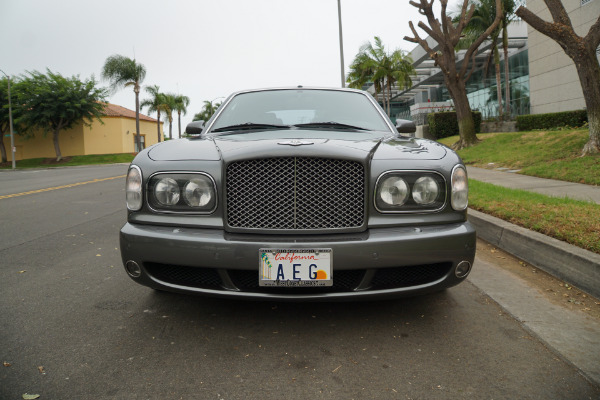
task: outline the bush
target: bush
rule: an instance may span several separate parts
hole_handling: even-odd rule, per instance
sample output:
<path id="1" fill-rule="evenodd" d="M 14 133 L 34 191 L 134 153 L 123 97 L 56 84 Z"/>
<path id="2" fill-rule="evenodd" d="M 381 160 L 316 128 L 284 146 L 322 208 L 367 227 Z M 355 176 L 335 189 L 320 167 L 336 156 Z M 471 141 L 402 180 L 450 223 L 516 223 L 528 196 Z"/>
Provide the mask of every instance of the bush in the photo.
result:
<path id="1" fill-rule="evenodd" d="M 526 115 L 517 116 L 517 127 L 519 131 L 528 131 L 538 129 L 554 129 L 563 127 L 576 128 L 584 126 L 588 119 L 586 110 L 576 110 L 574 111 L 570 111 L 544 114 Z"/>
<path id="2" fill-rule="evenodd" d="M 450 112 L 437 112 L 428 114 L 429 133 L 438 139 L 439 139 L 459 134 L 459 130 L 456 112 L 452 111 Z M 481 131 L 481 126 L 482 116 L 480 112 L 476 111 L 472 111 L 475 127 L 475 132 L 478 133 Z"/>

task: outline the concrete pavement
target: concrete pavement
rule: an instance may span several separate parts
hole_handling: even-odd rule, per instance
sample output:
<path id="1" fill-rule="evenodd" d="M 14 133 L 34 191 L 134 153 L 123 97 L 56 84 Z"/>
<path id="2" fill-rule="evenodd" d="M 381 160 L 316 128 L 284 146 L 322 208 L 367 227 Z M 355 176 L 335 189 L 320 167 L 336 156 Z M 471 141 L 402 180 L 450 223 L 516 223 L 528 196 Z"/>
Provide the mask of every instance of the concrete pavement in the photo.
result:
<path id="1" fill-rule="evenodd" d="M 583 375 L 596 384 L 600 384 L 600 322 L 582 313 L 575 313 L 548 302 L 541 294 L 510 272 L 494 268 L 479 257 L 477 265 L 469 277 L 470 282 L 492 298 L 506 311 L 522 323 L 524 327 L 557 352 L 561 357 L 574 365 Z M 469 220 L 475 227 L 479 237 L 536 267 L 549 273 L 572 285 L 589 293 L 595 297 L 600 297 L 600 255 L 577 247 L 480 212 L 469 209 Z M 467 167 L 469 178 L 509 188 L 526 190 L 556 197 L 564 197 L 600 203 L 600 187 L 526 176 L 513 172 Z"/>

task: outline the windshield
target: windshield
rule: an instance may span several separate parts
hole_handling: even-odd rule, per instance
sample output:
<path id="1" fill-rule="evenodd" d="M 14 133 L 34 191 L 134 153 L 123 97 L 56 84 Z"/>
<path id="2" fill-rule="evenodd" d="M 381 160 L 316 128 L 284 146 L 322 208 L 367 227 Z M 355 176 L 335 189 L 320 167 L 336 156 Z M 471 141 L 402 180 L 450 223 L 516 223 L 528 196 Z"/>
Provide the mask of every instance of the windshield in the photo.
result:
<path id="1" fill-rule="evenodd" d="M 211 132 L 220 131 L 225 131 L 232 127 L 238 127 L 263 129 L 267 126 L 304 129 L 357 129 L 371 131 L 390 131 L 389 127 L 376 108 L 366 95 L 360 93 L 331 90 L 299 89 L 297 90 L 276 90 L 242 93 L 235 96 L 225 107 L 211 128 Z"/>

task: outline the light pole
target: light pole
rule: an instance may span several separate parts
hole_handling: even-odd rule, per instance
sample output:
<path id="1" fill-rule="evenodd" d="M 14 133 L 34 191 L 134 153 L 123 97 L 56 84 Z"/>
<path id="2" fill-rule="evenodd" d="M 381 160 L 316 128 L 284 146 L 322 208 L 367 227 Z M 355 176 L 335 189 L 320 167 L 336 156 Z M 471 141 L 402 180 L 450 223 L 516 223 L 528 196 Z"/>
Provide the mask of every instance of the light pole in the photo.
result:
<path id="1" fill-rule="evenodd" d="M 342 29 L 341 8 L 341 0 L 338 0 L 338 12 L 339 30 L 340 52 L 341 74 L 341 87 L 344 88 L 345 86 L 344 60 L 343 51 L 343 42 Z"/>
<path id="2" fill-rule="evenodd" d="M 12 165 L 12 169 L 16 169 L 15 152 L 14 139 L 13 124 L 12 115 L 11 92 L 11 83 L 10 76 L 5 73 L 4 71 L 0 70 L 7 78 L 8 80 L 8 90 L 9 112 L 9 122 L 11 142 L 11 151 Z"/>

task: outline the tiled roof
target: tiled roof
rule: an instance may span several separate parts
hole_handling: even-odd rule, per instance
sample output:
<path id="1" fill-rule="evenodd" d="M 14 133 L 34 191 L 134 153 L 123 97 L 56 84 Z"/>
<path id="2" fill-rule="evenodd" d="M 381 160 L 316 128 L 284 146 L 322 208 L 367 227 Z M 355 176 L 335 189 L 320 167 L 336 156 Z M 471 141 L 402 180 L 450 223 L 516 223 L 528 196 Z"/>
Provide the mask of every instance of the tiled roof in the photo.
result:
<path id="1" fill-rule="evenodd" d="M 126 108 L 115 104 L 105 103 L 104 115 L 110 117 L 122 117 L 135 119 L 136 117 L 135 111 Z M 152 122 L 156 122 L 157 120 L 148 116 L 144 115 L 140 113 L 139 116 L 140 120 L 143 120 Z"/>

